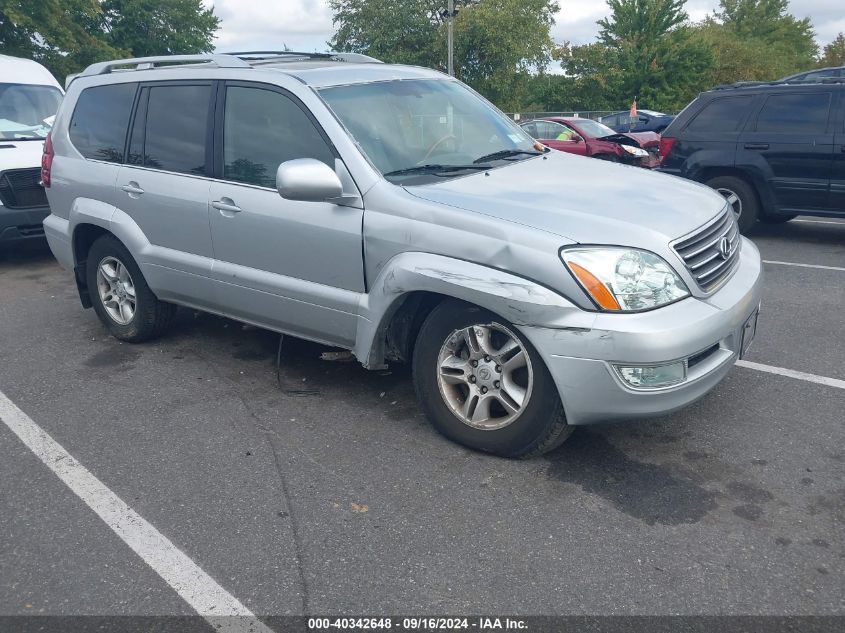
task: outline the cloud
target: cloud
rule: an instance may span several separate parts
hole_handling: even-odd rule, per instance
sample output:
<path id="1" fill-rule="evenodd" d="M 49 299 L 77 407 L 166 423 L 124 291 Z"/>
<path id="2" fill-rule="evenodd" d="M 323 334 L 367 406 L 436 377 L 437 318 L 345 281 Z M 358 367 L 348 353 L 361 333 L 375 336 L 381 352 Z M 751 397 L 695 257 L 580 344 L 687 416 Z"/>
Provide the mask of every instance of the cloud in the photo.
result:
<path id="1" fill-rule="evenodd" d="M 213 5 L 222 25 L 215 42 L 219 51 L 233 50 L 280 49 L 285 45 L 295 50 L 316 51 L 328 50 L 326 43 L 334 33 L 331 11 L 326 0 L 203 0 L 207 6 Z M 607 3 L 603 0 L 560 0 L 561 9 L 556 16 L 556 23 L 552 30 L 552 36 L 557 42 L 570 41 L 578 45 L 594 41 L 598 31 L 596 21 L 608 14 Z M 793 0 L 790 4 L 790 11 L 799 18 L 810 17 L 821 46 L 835 38 L 838 32 L 845 31 L 845 21 L 840 0 Z M 688 0 L 686 8 L 691 20 L 699 21 L 718 7 L 718 0 Z"/>

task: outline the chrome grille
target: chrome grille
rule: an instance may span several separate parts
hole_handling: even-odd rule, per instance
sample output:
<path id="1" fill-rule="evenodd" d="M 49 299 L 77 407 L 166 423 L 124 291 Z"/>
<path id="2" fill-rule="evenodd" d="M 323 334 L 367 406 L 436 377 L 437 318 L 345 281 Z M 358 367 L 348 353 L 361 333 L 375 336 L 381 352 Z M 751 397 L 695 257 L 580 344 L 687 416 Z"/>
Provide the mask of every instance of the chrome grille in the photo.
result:
<path id="1" fill-rule="evenodd" d="M 725 210 L 715 219 L 688 236 L 681 238 L 672 245 L 701 289 L 706 292 L 712 292 L 726 280 L 738 264 L 741 242 L 739 230 L 731 206 L 726 206 Z M 728 257 L 724 257 L 721 246 L 723 237 L 727 239 L 728 248 Z"/>

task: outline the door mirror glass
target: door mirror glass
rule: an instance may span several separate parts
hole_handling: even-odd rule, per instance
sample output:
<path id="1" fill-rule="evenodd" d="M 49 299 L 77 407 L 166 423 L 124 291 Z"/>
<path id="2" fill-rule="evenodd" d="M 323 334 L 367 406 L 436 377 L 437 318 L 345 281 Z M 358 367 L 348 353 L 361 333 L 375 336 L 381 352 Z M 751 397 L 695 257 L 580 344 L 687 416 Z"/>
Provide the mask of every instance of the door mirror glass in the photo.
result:
<path id="1" fill-rule="evenodd" d="M 283 198 L 291 200 L 319 202 L 341 197 L 343 192 L 342 183 L 334 170 L 321 161 L 310 158 L 288 160 L 279 165 L 276 175 L 276 186 L 279 193 Z"/>

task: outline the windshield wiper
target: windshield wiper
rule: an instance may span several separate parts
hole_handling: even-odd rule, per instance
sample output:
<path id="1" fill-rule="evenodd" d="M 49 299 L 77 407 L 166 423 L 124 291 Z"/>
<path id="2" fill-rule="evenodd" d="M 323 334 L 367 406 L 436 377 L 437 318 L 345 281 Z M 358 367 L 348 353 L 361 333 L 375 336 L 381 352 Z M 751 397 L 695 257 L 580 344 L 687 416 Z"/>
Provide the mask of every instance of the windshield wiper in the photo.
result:
<path id="1" fill-rule="evenodd" d="M 505 149 L 482 156 L 475 160 L 474 163 L 486 162 L 487 161 L 504 159 L 520 155 L 540 155 L 544 153 L 544 151 L 511 149 Z"/>
<path id="2" fill-rule="evenodd" d="M 485 164 L 478 164 L 478 160 L 471 164 L 455 165 L 433 164 L 420 165 L 383 173 L 384 177 L 417 174 L 423 174 L 430 173 L 435 174 L 439 172 L 452 172 L 466 170 L 482 170 L 491 168 L 493 166 Z"/>

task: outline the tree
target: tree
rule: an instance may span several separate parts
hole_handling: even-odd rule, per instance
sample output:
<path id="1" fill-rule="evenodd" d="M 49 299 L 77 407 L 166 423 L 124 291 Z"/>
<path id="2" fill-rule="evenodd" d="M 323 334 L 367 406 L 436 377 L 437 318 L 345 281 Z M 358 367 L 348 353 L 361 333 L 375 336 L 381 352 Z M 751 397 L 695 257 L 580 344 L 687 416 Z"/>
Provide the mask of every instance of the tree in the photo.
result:
<path id="1" fill-rule="evenodd" d="M 700 77 L 713 65 L 713 55 L 709 46 L 693 36 L 684 7 L 685 0 L 607 0 L 611 13 L 610 17 L 599 21 L 599 42 L 583 46 L 567 47 L 558 51 L 565 71 L 580 78 L 585 84 L 603 88 L 610 102 L 617 107 L 630 103 L 636 96 L 641 104 L 652 108 L 673 110 L 684 106 L 700 88 Z"/>
<path id="2" fill-rule="evenodd" d="M 132 56 L 139 57 L 153 55 L 202 53 L 212 51 L 214 33 L 219 27 L 219 18 L 214 15 L 213 8 L 203 8 L 201 0 L 105 0 L 102 5 L 103 28 L 108 43 L 114 48 L 129 51 Z"/>
<path id="3" fill-rule="evenodd" d="M 553 45 L 549 33 L 558 5 L 552 0 L 456 0 L 458 13 L 454 20 L 455 44 L 455 74 L 505 109 L 518 107 L 530 81 L 529 71 L 545 68 Z M 447 0 L 330 0 L 337 32 L 328 44 L 335 50 L 365 53 L 388 62 L 413 64 L 445 70 L 447 57 L 445 12 Z"/>
<path id="4" fill-rule="evenodd" d="M 211 9 L 204 9 L 200 0 L 0 0 L 0 48 L 6 54 L 33 59 L 47 66 L 56 77 L 61 78 L 97 61 L 124 57 L 174 53 L 196 53 L 212 50 L 213 33 L 218 27 L 218 20 Z"/>
<path id="5" fill-rule="evenodd" d="M 59 79 L 96 61 L 120 56 L 121 52 L 105 42 L 96 26 L 101 20 L 102 10 L 98 0 L 40 0 L 36 2 L 28 0 L 0 0 L 0 48 L 6 54 L 32 59 L 46 65 Z"/>
<path id="6" fill-rule="evenodd" d="M 720 10 L 715 13 L 715 22 L 719 22 L 728 34 L 739 40 L 752 43 L 752 46 L 765 47 L 764 57 L 776 58 L 780 67 L 778 73 L 785 67 L 787 74 L 809 68 L 814 64 L 818 49 L 809 18 L 798 19 L 788 12 L 789 0 L 720 0 Z"/>
<path id="7" fill-rule="evenodd" d="M 824 47 L 822 54 L 818 61 L 818 67 L 841 66 L 845 65 L 845 35 L 841 31 L 836 38 Z"/>

